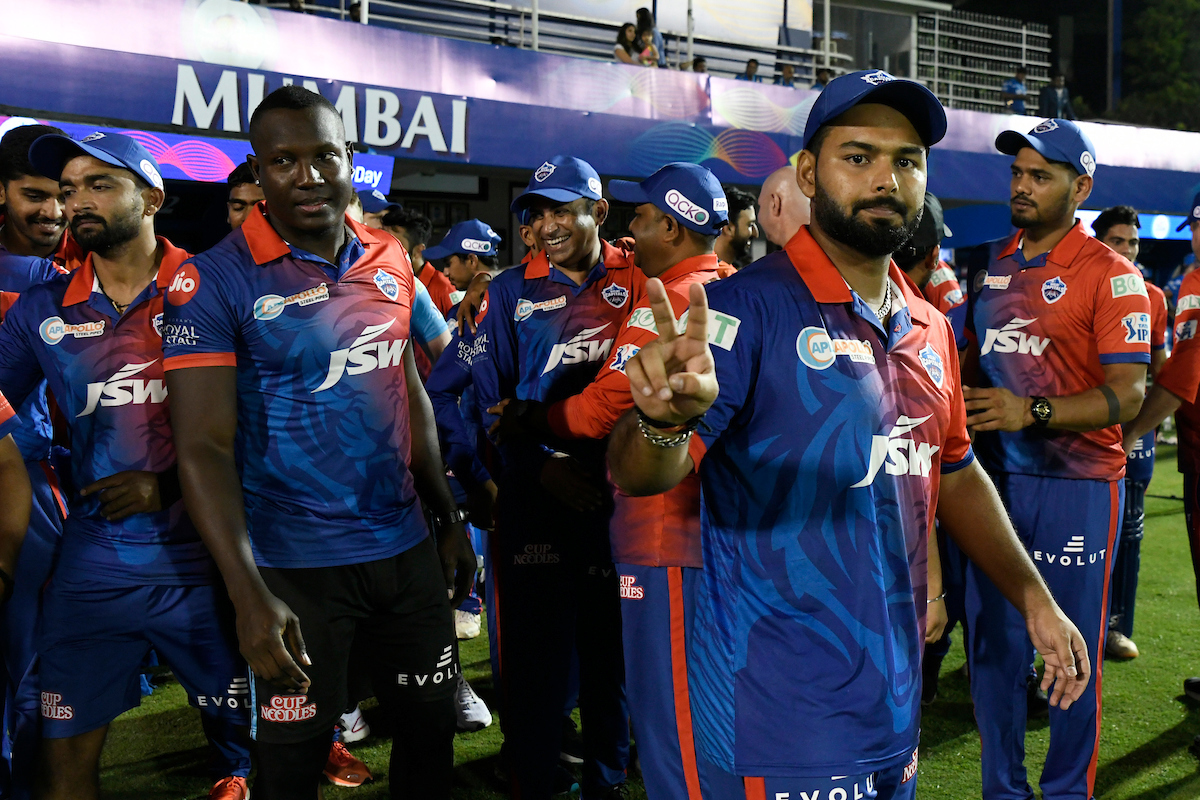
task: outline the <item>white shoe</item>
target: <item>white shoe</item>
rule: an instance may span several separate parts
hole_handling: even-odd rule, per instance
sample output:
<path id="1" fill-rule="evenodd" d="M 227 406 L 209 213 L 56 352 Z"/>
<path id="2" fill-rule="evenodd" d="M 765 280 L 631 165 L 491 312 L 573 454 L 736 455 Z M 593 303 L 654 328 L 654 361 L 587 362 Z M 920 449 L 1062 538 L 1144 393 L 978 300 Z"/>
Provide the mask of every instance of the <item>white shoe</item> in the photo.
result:
<path id="1" fill-rule="evenodd" d="M 460 674 L 458 680 L 458 686 L 456 694 L 457 728 L 459 732 L 471 732 L 481 730 L 491 725 L 492 721 L 492 716 L 486 705 L 473 690 L 465 678 Z"/>
<path id="2" fill-rule="evenodd" d="M 341 729 L 341 738 L 343 742 L 350 743 L 360 741 L 370 735 L 370 729 L 357 704 L 353 710 L 341 715 L 339 722 Z"/>
<path id="3" fill-rule="evenodd" d="M 481 630 L 480 615 L 471 613 L 455 609 L 454 616 L 456 635 L 459 640 L 467 640 L 475 638 L 480 635 Z"/>

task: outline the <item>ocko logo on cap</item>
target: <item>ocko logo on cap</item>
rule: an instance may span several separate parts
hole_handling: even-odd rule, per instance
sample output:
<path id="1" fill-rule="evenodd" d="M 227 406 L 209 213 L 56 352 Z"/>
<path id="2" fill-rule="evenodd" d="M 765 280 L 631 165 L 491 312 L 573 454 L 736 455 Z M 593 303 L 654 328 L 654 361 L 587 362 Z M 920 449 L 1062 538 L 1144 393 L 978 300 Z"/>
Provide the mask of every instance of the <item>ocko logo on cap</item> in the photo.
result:
<path id="1" fill-rule="evenodd" d="M 698 225 L 707 225 L 711 216 L 709 212 L 689 199 L 676 189 L 670 189 L 664 198 L 670 208 L 685 218 Z"/>

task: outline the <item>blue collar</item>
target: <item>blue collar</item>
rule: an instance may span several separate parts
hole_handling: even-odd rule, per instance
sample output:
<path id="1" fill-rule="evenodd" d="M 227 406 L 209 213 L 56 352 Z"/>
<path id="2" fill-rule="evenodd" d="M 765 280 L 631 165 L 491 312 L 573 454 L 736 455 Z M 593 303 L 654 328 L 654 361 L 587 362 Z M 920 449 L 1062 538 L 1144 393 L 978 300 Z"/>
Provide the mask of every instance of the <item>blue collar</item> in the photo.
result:
<path id="1" fill-rule="evenodd" d="M 597 263 L 589 272 L 582 284 L 576 285 L 574 280 L 560 271 L 551 263 L 548 274 L 549 279 L 557 283 L 567 285 L 576 296 L 595 282 L 603 279 L 607 274 L 602 251 L 601 257 Z"/>
<path id="2" fill-rule="evenodd" d="M 161 294 L 157 279 L 151 281 L 127 307 L 124 315 L 120 314 L 111 300 L 100 287 L 98 280 L 94 283 L 92 292 L 86 303 L 89 307 L 111 318 L 114 323 L 118 322 L 141 304 Z"/>
<path id="3" fill-rule="evenodd" d="M 289 249 L 293 258 L 317 263 L 336 280 L 340 280 L 344 275 L 366 252 L 361 240 L 352 232 L 337 255 L 338 261 L 336 265 L 320 256 L 287 243 Z"/>

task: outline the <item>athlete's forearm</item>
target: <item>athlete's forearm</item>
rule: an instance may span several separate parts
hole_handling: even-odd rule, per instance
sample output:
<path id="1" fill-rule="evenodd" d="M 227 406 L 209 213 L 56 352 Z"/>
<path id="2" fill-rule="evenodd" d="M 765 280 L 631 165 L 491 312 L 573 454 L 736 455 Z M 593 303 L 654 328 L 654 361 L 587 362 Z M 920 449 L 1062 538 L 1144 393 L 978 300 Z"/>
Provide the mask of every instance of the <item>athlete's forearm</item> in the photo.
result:
<path id="1" fill-rule="evenodd" d="M 945 530 L 970 559 L 983 570 L 1007 599 L 1027 618 L 1044 606 L 1053 603 L 1049 590 L 1018 538 L 992 482 L 976 461 L 964 468 L 941 478 L 937 517 Z"/>
<path id="2" fill-rule="evenodd" d="M 1137 416 L 1129 423 L 1123 426 L 1123 439 L 1127 442 L 1134 442 L 1154 429 L 1165 419 L 1172 414 L 1179 408 L 1183 401 L 1160 384 L 1155 384 L 1150 390 Z"/>
<path id="3" fill-rule="evenodd" d="M 404 357 L 408 392 L 411 439 L 409 468 L 414 480 L 416 490 L 426 508 L 437 516 L 444 518 L 457 507 L 446 477 L 440 450 L 433 407 L 420 380 L 413 358 L 411 349 L 406 349 Z"/>
<path id="4" fill-rule="evenodd" d="M 29 523 L 32 497 L 31 487 L 24 461 L 11 435 L 0 441 L 0 493 L 4 499 L 0 506 L 0 566 L 11 578 L 14 574 L 17 561 Z"/>
<path id="5" fill-rule="evenodd" d="M 935 526 L 931 526 L 928 538 L 927 547 L 928 556 L 927 565 L 927 593 L 929 602 L 943 594 L 944 588 L 943 573 Z"/>
<path id="6" fill-rule="evenodd" d="M 1101 386 L 1070 396 L 1050 398 L 1053 411 L 1048 427 L 1057 429 L 1083 432 L 1097 430 L 1133 420 L 1137 416 L 1145 397 L 1146 369 L 1145 364 L 1120 364 L 1105 366 L 1106 380 Z"/>
<path id="7" fill-rule="evenodd" d="M 693 462 L 686 445 L 663 447 L 652 444 L 640 431 L 635 410 L 624 414 L 617 422 L 609 437 L 608 456 L 609 466 L 613 481 L 624 492 L 633 496 L 650 496 L 663 493 L 679 484 L 693 468 Z"/>

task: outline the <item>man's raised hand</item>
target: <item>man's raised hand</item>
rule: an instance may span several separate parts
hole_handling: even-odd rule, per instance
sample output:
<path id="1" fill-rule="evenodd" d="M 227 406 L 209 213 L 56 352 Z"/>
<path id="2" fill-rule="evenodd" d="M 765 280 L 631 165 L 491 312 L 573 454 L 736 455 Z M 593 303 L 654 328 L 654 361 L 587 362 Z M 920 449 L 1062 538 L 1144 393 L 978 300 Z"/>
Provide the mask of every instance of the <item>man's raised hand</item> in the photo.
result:
<path id="1" fill-rule="evenodd" d="M 705 413 L 717 397 L 719 389 L 712 356 L 707 340 L 708 318 L 707 297 L 703 285 L 695 283 L 690 288 L 686 328 L 681 335 L 677 330 L 677 322 L 663 283 L 656 278 L 648 280 L 647 291 L 659 337 L 644 347 L 626 364 L 625 372 L 630 382 L 634 402 L 643 413 L 652 419 L 680 425 Z"/>

